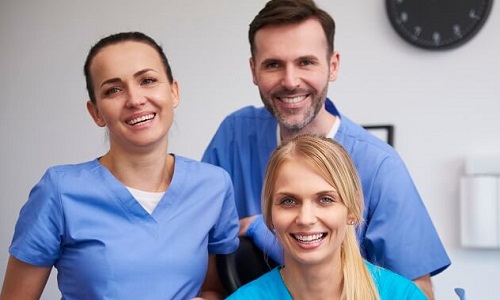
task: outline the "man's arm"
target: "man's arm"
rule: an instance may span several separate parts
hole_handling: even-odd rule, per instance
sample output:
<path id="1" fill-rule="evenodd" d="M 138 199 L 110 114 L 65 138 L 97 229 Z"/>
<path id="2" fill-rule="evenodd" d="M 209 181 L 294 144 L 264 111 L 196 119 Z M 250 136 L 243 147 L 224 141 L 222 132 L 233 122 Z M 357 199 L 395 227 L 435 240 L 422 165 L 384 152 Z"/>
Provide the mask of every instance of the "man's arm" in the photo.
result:
<path id="1" fill-rule="evenodd" d="M 252 223 L 257 217 L 257 215 L 252 216 L 240 219 L 240 227 L 238 236 L 246 236 L 249 228 Z"/>
<path id="2" fill-rule="evenodd" d="M 429 300 L 435 300 L 434 296 L 432 284 L 430 275 L 425 275 L 420 277 L 413 280 L 414 283 L 422 290 Z"/>

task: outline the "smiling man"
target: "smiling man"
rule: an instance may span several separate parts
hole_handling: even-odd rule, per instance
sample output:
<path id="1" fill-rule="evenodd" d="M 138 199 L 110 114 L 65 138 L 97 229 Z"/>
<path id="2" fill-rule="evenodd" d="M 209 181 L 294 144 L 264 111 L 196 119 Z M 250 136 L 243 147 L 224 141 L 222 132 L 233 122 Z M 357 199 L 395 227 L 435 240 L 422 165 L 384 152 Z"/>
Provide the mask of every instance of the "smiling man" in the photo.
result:
<path id="1" fill-rule="evenodd" d="M 236 204 L 240 220 L 240 235 L 250 236 L 258 246 L 276 260 L 281 261 L 281 249 L 275 237 L 262 222 L 260 202 L 264 171 L 272 151 L 280 144 L 299 134 L 313 134 L 329 137 L 340 143 L 349 153 L 361 178 L 365 201 L 364 222 L 358 232 L 358 239 L 363 256 L 369 261 L 398 273 L 414 281 L 433 299 L 431 276 L 439 273 L 449 266 L 450 261 L 418 192 L 404 163 L 394 149 L 368 132 L 339 112 L 327 95 L 329 83 L 335 81 L 339 72 L 340 54 L 334 50 L 335 23 L 330 15 L 309 0 L 270 0 L 250 24 L 249 37 L 251 52 L 250 67 L 254 84 L 258 87 L 264 107 L 245 107 L 227 116 L 220 126 L 203 156 L 202 160 L 222 167 L 228 171 L 234 182 Z"/>

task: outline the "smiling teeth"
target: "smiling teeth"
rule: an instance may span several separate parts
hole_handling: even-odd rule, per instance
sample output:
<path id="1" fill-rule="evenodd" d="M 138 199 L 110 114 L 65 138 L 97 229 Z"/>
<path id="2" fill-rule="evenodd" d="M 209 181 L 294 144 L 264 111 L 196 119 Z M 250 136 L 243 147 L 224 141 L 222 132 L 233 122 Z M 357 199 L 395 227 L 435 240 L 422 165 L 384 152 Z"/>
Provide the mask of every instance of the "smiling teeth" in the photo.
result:
<path id="1" fill-rule="evenodd" d="M 282 97 L 281 96 L 281 100 L 286 103 L 296 103 L 301 101 L 305 99 L 307 97 L 303 96 L 299 96 L 297 97 L 290 98 Z"/>
<path id="2" fill-rule="evenodd" d="M 150 114 L 148 115 L 147 115 L 130 120 L 126 122 L 126 123 L 130 125 L 134 125 L 140 122 L 143 122 L 154 118 L 154 114 Z"/>
<path id="3" fill-rule="evenodd" d="M 309 243 L 319 240 L 322 238 L 323 238 L 323 234 L 315 234 L 311 235 L 294 235 L 294 237 L 298 240 L 302 242 Z"/>

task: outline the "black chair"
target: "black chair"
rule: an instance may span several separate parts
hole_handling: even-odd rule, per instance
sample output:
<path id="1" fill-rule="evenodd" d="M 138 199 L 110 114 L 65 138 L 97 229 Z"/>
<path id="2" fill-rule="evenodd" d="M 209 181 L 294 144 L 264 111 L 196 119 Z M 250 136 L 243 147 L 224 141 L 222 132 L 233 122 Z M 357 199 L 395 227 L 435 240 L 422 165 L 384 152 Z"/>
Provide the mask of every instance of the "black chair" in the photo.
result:
<path id="1" fill-rule="evenodd" d="M 255 245 L 251 239 L 244 237 L 240 237 L 240 241 L 239 248 L 233 253 L 225 255 L 217 255 L 216 258 L 217 269 L 223 285 L 229 294 L 231 293 L 241 286 L 255 279 L 279 265 L 266 255 Z"/>

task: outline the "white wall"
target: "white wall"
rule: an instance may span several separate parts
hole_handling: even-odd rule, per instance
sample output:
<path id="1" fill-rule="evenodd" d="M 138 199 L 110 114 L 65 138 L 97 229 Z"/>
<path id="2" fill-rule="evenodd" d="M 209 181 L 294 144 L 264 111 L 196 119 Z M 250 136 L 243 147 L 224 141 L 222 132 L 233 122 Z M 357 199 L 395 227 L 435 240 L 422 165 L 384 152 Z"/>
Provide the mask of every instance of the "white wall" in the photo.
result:
<path id="1" fill-rule="evenodd" d="M 198 159 L 224 116 L 239 107 L 250 104 L 260 105 L 258 94 L 252 83 L 248 66 L 247 28 L 250 21 L 266 0 L 194 0 L 170 1 L 150 0 L 138 1 L 0 0 L 0 165 L 3 174 L 0 183 L 0 279 L 2 283 L 8 255 L 8 249 L 19 210 L 32 186 L 38 181 L 46 168 L 52 165 L 90 160 L 103 153 L 107 148 L 104 132 L 93 124 L 85 109 L 86 94 L 82 68 L 87 51 L 100 37 L 120 31 L 138 30 L 147 33 L 164 45 L 181 88 L 181 102 L 171 134 L 171 148 L 173 152 Z M 428 52 L 408 45 L 395 34 L 386 17 L 384 1 L 362 0 L 354 1 L 318 0 L 318 4 L 333 14 L 337 22 L 336 48 L 341 52 L 341 72 L 338 80 L 330 86 L 329 96 L 335 100 L 340 110 L 359 123 L 393 123 L 396 127 L 395 146 L 405 159 L 452 260 L 452 266 L 434 278 L 435 290 L 438 299 L 458 299 L 453 292 L 454 287 L 465 287 L 469 299 L 500 299 L 500 287 L 497 283 L 500 276 L 500 251 L 463 250 L 459 244 L 458 180 L 463 171 L 463 161 L 466 156 L 500 154 L 500 83 L 500 5 L 495 5 L 487 23 L 478 35 L 462 47 L 447 52 Z M 58 297 L 55 281 L 52 277 L 43 298 L 54 299 Z"/>

